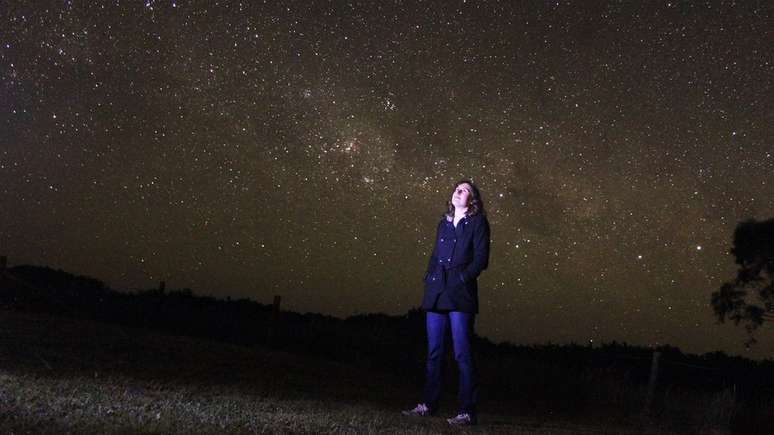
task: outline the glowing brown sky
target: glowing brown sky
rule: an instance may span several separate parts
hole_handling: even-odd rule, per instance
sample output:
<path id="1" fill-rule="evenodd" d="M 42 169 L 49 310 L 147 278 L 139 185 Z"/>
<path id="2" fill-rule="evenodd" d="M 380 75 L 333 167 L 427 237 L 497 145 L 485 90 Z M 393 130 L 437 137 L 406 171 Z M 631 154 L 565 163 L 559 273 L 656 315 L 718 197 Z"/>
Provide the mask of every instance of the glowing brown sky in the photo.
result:
<path id="1" fill-rule="evenodd" d="M 191 287 L 195 292 L 268 301 L 281 293 L 285 309 L 343 315 L 366 312 L 403 313 L 420 302 L 422 276 L 436 223 L 453 182 L 470 176 L 483 192 L 492 228 L 491 266 L 481 277 L 479 333 L 492 339 L 519 343 L 624 341 L 638 345 L 672 344 L 692 353 L 719 350 L 757 357 L 774 355 L 774 333 L 764 334 L 753 352 L 743 351 L 741 330 L 713 323 L 709 294 L 734 275 L 733 258 L 727 254 L 736 223 L 747 218 L 774 218 L 773 93 L 772 5 L 765 2 L 480 2 L 249 2 L 215 6 L 208 2 L 59 2 L 47 9 L 28 1 L 11 2 L 0 10 L 0 245 L 12 264 L 42 264 L 100 278 L 117 289 L 148 288 L 165 279 L 169 288 Z"/>

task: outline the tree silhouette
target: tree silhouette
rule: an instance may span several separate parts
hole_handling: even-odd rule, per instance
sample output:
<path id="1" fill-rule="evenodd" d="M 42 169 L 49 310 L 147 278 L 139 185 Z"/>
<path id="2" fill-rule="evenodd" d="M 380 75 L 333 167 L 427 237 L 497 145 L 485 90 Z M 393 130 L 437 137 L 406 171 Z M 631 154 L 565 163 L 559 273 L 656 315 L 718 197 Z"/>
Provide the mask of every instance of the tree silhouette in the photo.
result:
<path id="1" fill-rule="evenodd" d="M 732 320 L 736 325 L 743 324 L 749 335 L 748 345 L 756 342 L 753 336 L 754 331 L 766 321 L 774 321 L 774 219 L 759 222 L 753 219 L 738 224 L 734 233 L 733 247 L 730 252 L 739 266 L 735 280 L 722 284 L 719 291 L 713 292 L 711 302 L 715 314 L 721 323 L 728 319 Z"/>

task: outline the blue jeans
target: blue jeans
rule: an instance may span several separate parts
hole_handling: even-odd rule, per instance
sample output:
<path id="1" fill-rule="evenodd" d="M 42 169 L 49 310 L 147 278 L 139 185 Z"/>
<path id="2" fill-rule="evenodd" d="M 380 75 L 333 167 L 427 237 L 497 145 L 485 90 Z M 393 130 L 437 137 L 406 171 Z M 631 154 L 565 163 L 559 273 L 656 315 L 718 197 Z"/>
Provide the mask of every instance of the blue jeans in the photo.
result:
<path id="1" fill-rule="evenodd" d="M 424 403 L 434 411 L 437 409 L 441 393 L 441 385 L 442 365 L 444 354 L 444 344 L 448 325 L 451 324 L 451 330 L 453 350 L 459 373 L 459 388 L 458 392 L 459 412 L 475 414 L 475 409 L 478 398 L 478 387 L 471 346 L 473 339 L 475 314 L 456 311 L 446 312 L 434 312 L 428 311 L 426 315 L 426 322 L 428 342 L 428 351 L 426 371 L 426 381 L 424 391 Z"/>

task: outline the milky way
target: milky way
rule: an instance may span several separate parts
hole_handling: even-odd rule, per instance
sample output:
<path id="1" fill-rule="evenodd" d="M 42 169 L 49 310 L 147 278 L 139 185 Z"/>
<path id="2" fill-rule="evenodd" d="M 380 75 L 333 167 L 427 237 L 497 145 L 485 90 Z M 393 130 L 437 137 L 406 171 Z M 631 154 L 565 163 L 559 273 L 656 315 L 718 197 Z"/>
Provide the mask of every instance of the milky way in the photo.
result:
<path id="1" fill-rule="evenodd" d="M 496 341 L 598 344 L 615 340 L 645 346 L 672 344 L 692 353 L 719 350 L 755 357 L 774 357 L 774 333 L 766 332 L 752 351 L 744 351 L 742 328 L 715 324 L 708 298 L 736 272 L 729 252 L 734 228 L 741 220 L 774 218 L 774 110 L 773 6 L 767 2 L 481 2 L 225 2 L 51 2 L 48 10 L 29 0 L 0 7 L 0 247 L 11 264 L 39 264 L 93 276 L 121 290 L 150 288 L 165 279 L 168 288 L 191 288 L 197 293 L 250 298 L 266 303 L 279 293 L 286 309 L 344 316 L 364 312 L 404 313 L 418 305 L 434 229 L 455 180 L 471 177 L 482 190 L 492 229 L 491 266 L 481 275 L 479 333 Z"/>

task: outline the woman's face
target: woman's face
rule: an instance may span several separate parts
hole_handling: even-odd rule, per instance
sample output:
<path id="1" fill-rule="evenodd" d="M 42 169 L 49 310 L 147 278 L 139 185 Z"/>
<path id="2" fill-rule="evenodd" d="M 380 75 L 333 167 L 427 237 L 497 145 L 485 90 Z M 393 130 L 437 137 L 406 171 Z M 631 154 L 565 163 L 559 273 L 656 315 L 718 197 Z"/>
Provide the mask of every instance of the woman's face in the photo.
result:
<path id="1" fill-rule="evenodd" d="M 464 208 L 468 206 L 472 188 L 468 183 L 462 183 L 456 187 L 453 193 L 451 201 L 453 206 L 457 207 Z"/>

